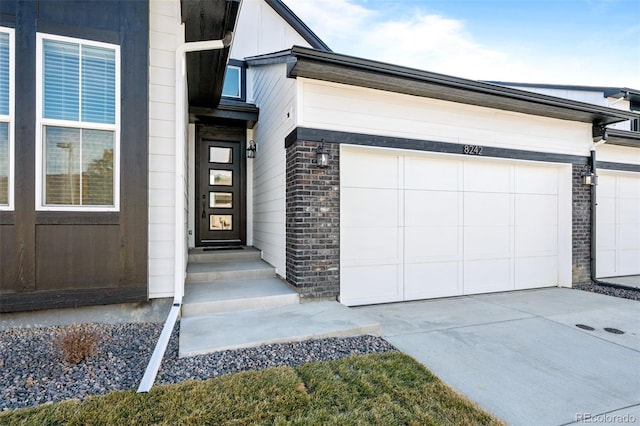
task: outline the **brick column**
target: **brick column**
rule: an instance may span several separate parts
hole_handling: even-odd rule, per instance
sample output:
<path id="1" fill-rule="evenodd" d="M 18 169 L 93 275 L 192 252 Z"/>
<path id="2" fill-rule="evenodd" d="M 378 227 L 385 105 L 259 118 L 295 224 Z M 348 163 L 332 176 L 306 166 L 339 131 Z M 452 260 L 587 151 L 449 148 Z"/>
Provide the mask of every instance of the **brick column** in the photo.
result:
<path id="1" fill-rule="evenodd" d="M 316 164 L 316 152 L 319 142 L 296 141 L 286 149 L 286 269 L 287 281 L 299 291 L 301 297 L 335 298 L 339 295 L 340 279 L 339 263 L 340 259 L 340 225 L 339 144 L 324 143 L 324 147 L 329 151 L 330 160 L 328 168 L 319 168 Z"/>
<path id="2" fill-rule="evenodd" d="M 572 188 L 573 213 L 572 222 L 572 285 L 591 283 L 590 272 L 591 261 L 590 257 L 591 253 L 591 189 L 589 185 L 583 184 L 581 175 L 584 165 L 573 164 Z"/>

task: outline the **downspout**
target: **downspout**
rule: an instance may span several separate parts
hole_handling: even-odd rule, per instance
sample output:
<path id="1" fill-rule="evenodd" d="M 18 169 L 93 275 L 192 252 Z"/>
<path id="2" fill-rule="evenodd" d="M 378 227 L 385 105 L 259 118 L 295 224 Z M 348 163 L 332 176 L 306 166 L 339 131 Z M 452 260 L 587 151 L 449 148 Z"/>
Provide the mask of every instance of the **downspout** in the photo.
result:
<path id="1" fill-rule="evenodd" d="M 596 278 L 596 250 L 597 246 L 596 235 L 596 222 L 597 214 L 596 210 L 597 206 L 597 182 L 592 182 L 590 189 L 591 208 L 590 221 L 590 235 L 591 239 L 590 256 L 590 277 L 592 282 L 600 284 L 600 283 Z M 597 133 L 595 128 L 594 131 L 594 141 L 590 150 L 590 172 L 593 180 L 595 177 L 597 172 L 596 155 L 596 148 L 606 142 L 606 132 L 604 129 L 600 128 Z M 599 137 L 601 137 L 600 141 L 595 140 Z"/>
<path id="2" fill-rule="evenodd" d="M 186 42 L 178 46 L 175 53 L 175 143 L 175 213 L 174 292 L 174 297 L 171 309 L 146 370 L 137 390 L 138 393 L 149 391 L 153 385 L 177 319 L 179 318 L 183 295 L 186 270 L 185 260 L 186 246 L 182 224 L 185 218 L 184 180 L 185 158 L 185 136 L 187 129 L 187 120 L 188 101 L 185 96 L 186 80 L 186 53 L 191 52 L 213 50 L 220 50 L 231 46 L 232 32 L 225 35 L 224 39 L 193 42 Z"/>

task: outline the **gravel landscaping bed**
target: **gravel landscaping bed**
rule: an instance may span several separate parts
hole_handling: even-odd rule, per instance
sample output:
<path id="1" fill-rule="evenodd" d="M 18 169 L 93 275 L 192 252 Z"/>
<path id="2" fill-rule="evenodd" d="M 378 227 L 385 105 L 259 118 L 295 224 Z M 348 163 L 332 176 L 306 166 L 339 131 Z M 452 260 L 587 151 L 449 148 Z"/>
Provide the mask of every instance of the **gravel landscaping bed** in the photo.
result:
<path id="1" fill-rule="evenodd" d="M 56 327 L 25 329 L 12 329 L 0 332 L 0 410 L 33 406 L 45 403 L 75 398 L 82 399 L 90 395 L 107 393 L 114 390 L 136 389 L 143 375 L 162 328 L 162 324 L 135 324 L 109 325 L 91 324 L 91 328 L 102 335 L 98 352 L 88 360 L 75 364 L 64 362 L 53 341 L 66 328 Z M 332 360 L 355 354 L 390 352 L 397 350 L 382 338 L 371 336 L 362 336 L 351 338 L 332 338 L 284 344 L 274 344 L 253 348 L 223 351 L 207 355 L 178 359 L 178 324 L 172 336 L 155 383 L 160 384 L 176 383 L 187 379 L 203 379 L 246 370 L 255 370 L 275 366 L 295 366 L 309 361 Z"/>
<path id="2" fill-rule="evenodd" d="M 588 284 L 582 284 L 573 287 L 580 290 L 593 292 L 616 297 L 623 298 L 640 301 L 640 290 L 634 289 L 628 289 L 597 284 L 593 283 Z"/>

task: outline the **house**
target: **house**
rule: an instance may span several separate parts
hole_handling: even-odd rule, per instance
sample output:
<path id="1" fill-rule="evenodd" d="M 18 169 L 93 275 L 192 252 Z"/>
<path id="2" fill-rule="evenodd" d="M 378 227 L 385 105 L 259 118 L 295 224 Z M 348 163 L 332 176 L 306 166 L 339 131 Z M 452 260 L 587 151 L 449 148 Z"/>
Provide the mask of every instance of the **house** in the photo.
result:
<path id="1" fill-rule="evenodd" d="M 334 53 L 280 0 L 174 0 L 73 2 L 71 1 L 0 2 L 0 235 L 0 308 L 3 312 L 172 298 L 181 303 L 189 248 L 252 245 L 303 298 L 336 298 L 346 306 L 582 283 L 592 279 L 592 201 L 610 199 L 605 217 L 597 277 L 638 274 L 640 190 L 640 140 L 627 124 L 639 114 L 623 109 L 423 71 Z M 584 184 L 596 174 L 601 178 L 598 186 Z M 623 100 L 617 107 L 637 104 Z"/>

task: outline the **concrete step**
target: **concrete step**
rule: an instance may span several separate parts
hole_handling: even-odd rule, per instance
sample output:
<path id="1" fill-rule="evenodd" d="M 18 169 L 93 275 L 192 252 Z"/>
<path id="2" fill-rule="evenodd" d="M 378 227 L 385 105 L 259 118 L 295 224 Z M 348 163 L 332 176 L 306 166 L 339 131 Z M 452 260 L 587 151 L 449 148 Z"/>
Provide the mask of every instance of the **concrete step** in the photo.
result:
<path id="1" fill-rule="evenodd" d="M 194 248 L 189 250 L 188 264 L 197 263 L 229 262 L 251 260 L 261 260 L 261 251 L 253 247 L 242 246 L 238 248 L 218 248 L 214 249 L 210 248 Z"/>
<path id="2" fill-rule="evenodd" d="M 185 293 L 182 308 L 182 318 L 202 315 L 207 315 L 225 312 L 249 310 L 289 305 L 299 303 L 299 294 L 287 286 L 280 278 L 268 278 L 241 280 L 225 280 L 212 282 L 194 283 L 185 286 Z"/>
<path id="3" fill-rule="evenodd" d="M 219 280 L 229 280 L 252 279 L 270 278 L 275 277 L 275 268 L 261 260 L 245 260 L 241 261 L 215 262 L 189 264 L 187 268 L 187 276 L 186 281 L 187 285 L 194 283 L 211 282 Z"/>
<path id="4" fill-rule="evenodd" d="M 181 319 L 179 343 L 179 356 L 184 357 L 205 354 L 225 350 L 259 346 L 265 344 L 292 342 L 331 337 L 348 337 L 366 334 L 380 335 L 380 327 L 377 322 L 352 309 L 333 301 L 318 301 L 285 306 L 246 311 L 221 313 L 212 315 L 187 317 Z"/>

